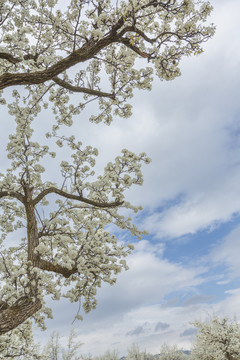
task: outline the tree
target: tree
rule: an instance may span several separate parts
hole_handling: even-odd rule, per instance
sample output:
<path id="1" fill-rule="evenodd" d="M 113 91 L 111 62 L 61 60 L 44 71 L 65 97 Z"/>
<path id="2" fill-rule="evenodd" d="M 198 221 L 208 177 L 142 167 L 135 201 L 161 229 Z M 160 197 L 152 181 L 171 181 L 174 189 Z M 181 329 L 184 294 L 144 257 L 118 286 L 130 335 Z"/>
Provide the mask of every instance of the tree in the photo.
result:
<path id="1" fill-rule="evenodd" d="M 82 343 L 76 340 L 77 333 L 73 330 L 70 332 L 67 343 L 67 346 L 63 347 L 61 344 L 61 338 L 58 332 L 52 332 L 49 340 L 44 349 L 41 349 L 40 345 L 35 343 L 33 338 L 32 329 L 32 324 L 30 320 L 28 320 L 20 325 L 15 329 L 1 336 L 0 349 L 0 359 L 19 360 L 80 360 L 84 358 L 79 354 L 79 349 L 82 345 Z"/>
<path id="2" fill-rule="evenodd" d="M 67 346 L 66 350 L 60 346 L 60 341 L 59 333 L 55 332 L 51 333 L 51 337 L 42 354 L 41 357 L 44 360 L 79 360 L 83 358 L 78 354 L 79 347 L 80 348 L 82 344 L 82 343 L 76 341 L 76 334 L 74 330 L 72 330 L 69 335 Z"/>
<path id="3" fill-rule="evenodd" d="M 102 355 L 94 357 L 94 360 L 119 360 L 119 356 L 117 351 L 113 350 L 114 351 L 106 351 L 104 355 Z M 81 358 L 84 360 L 85 360 L 85 358 Z"/>
<path id="4" fill-rule="evenodd" d="M 127 267 L 124 257 L 130 253 L 132 246 L 119 245 L 115 236 L 110 234 L 106 227 L 113 223 L 120 228 L 129 230 L 132 235 L 140 238 L 142 234 L 130 220 L 119 211 L 123 208 L 139 211 L 125 200 L 124 192 L 133 184 L 142 185 L 141 164 L 150 162 L 144 153 L 137 155 L 125 149 L 115 162 L 107 164 L 102 175 L 96 177 L 93 170 L 98 150 L 90 146 L 83 148 L 82 144 L 72 136 L 68 137 L 61 134 L 61 124 L 71 125 L 73 116 L 79 114 L 89 102 L 97 99 L 99 106 L 98 114 L 90 116 L 90 121 L 110 123 L 113 115 L 125 117 L 131 113 L 128 101 L 132 96 L 134 88 L 150 89 L 153 69 L 159 78 L 169 80 L 180 75 L 179 62 L 183 55 L 197 54 L 202 51 L 201 44 L 213 35 L 215 27 L 203 25 L 212 9 L 208 2 L 188 0 L 181 1 L 173 0 L 131 0 L 122 2 L 106 0 L 71 0 L 62 4 L 55 0 L 0 0 L 0 76 L 1 104 L 8 104 L 9 112 L 15 119 L 17 131 L 9 136 L 7 152 L 10 163 L 0 182 L 1 232 L 0 275 L 1 279 L 0 298 L 0 335 L 12 330 L 32 316 L 39 325 L 44 326 L 44 314 L 51 317 L 51 310 L 46 308 L 44 300 L 47 294 L 57 299 L 64 295 L 73 302 L 82 299 L 85 313 L 96 307 L 96 289 L 101 286 L 102 281 L 112 284 L 116 281 L 115 275 Z M 68 147 L 72 152 L 72 162 L 62 161 L 60 166 L 62 181 L 48 181 L 43 177 L 45 160 L 57 156 L 47 145 L 39 144 L 34 137 L 34 119 L 38 120 L 39 114 L 47 108 L 51 102 L 54 118 L 52 130 L 46 134 L 50 145 L 54 139 L 59 147 Z M 9 235 L 13 231 L 18 239 L 17 244 L 9 245 Z M 147 60 L 148 66 L 141 69 L 138 59 Z M 14 86 L 11 99 L 6 88 Z M 56 201 L 48 204 L 48 198 Z"/>
<path id="5" fill-rule="evenodd" d="M 191 352 L 191 357 L 195 360 L 236 360 L 240 358 L 240 325 L 235 321 L 231 321 L 226 317 L 220 318 L 217 316 L 215 316 L 204 322 L 200 321 L 197 321 L 193 323 L 199 330 L 199 333 L 197 333 L 195 342 L 193 348 Z"/>
<path id="6" fill-rule="evenodd" d="M 40 349 L 39 345 L 34 343 L 32 332 L 32 324 L 30 320 L 28 320 L 17 328 L 1 336 L 0 347 L 0 359 L 4 359 L 13 360 L 17 359 L 20 360 L 47 360 L 44 356 L 40 354 Z"/>
<path id="7" fill-rule="evenodd" d="M 176 345 L 170 346 L 166 344 L 163 344 L 161 347 L 160 352 L 160 356 L 159 360 L 186 360 L 189 358 L 181 349 L 180 351 Z"/>
<path id="8" fill-rule="evenodd" d="M 153 360 L 154 356 L 145 352 L 147 351 L 140 351 L 139 347 L 135 344 L 131 344 L 133 345 L 128 349 L 128 353 L 126 359 L 127 360 Z"/>
<path id="9" fill-rule="evenodd" d="M 60 360 L 60 350 L 59 337 L 59 333 L 57 332 L 52 332 L 50 339 L 47 344 L 43 352 L 48 354 L 48 358 L 52 360 Z"/>
<path id="10" fill-rule="evenodd" d="M 112 284 L 116 281 L 114 275 L 127 268 L 124 258 L 130 251 L 131 245 L 125 246 L 117 243 L 117 239 L 105 229 L 108 224 L 114 223 L 122 229 L 128 229 L 135 237 L 141 234 L 129 219 L 119 213 L 118 208 L 122 206 L 138 211 L 138 209 L 124 201 L 124 191 L 134 184 L 142 185 L 141 162 L 150 162 L 144 153 L 138 156 L 124 149 L 123 155 L 116 158 L 115 162 L 107 164 L 103 174 L 91 182 L 87 179 L 94 176 L 93 167 L 97 150 L 91 147 L 83 148 L 81 143 L 72 138 L 61 137 L 61 141 L 68 144 L 72 151 L 72 162 L 61 161 L 61 171 L 63 179 L 61 184 L 43 181 L 41 176 L 44 171 L 41 161 L 49 152 L 47 146 L 41 146 L 31 139 L 33 131 L 28 114 L 24 116 L 24 108 L 16 105 L 16 133 L 10 136 L 8 147 L 8 154 L 11 164 L 5 175 L 1 174 L 0 193 L 2 210 L 1 225 L 3 247 L 6 243 L 8 233 L 26 228 L 28 234 L 16 246 L 1 248 L 1 273 L 2 279 L 0 324 L 2 333 L 9 331 L 41 308 L 47 316 L 51 316 L 50 309 L 44 308 L 44 295 L 50 295 L 57 300 L 63 295 L 73 301 L 77 301 L 82 297 L 84 298 L 83 307 L 87 313 L 96 306 L 96 287 L 100 287 L 102 281 Z M 46 197 L 52 194 L 57 195 L 55 203 L 49 209 Z M 43 319 L 39 312 L 34 318 L 40 325 Z M 72 283 L 72 288 L 65 290 Z M 44 205 L 48 209 L 43 212 Z M 56 156 L 50 151 L 51 156 Z"/>
<path id="11" fill-rule="evenodd" d="M 82 343 L 80 342 L 76 342 L 75 340 L 76 334 L 74 330 L 72 330 L 69 336 L 67 347 L 67 348 L 65 351 L 63 348 L 62 352 L 62 356 L 63 360 L 80 360 L 81 358 L 77 353 L 78 350 L 81 345 L 82 347 Z"/>

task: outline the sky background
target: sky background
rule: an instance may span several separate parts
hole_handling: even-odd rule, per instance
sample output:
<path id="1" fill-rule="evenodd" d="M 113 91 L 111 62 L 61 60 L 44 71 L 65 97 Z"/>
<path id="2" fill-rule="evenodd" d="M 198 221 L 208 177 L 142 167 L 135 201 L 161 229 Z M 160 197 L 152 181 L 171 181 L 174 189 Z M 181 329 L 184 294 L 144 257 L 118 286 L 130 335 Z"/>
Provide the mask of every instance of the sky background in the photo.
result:
<path id="1" fill-rule="evenodd" d="M 240 161 L 240 49 L 239 44 L 240 24 L 239 20 L 240 0 L 211 0 L 215 8 L 210 21 L 216 23 L 217 29 L 214 38 L 204 45 L 205 52 L 200 56 L 183 59 L 181 67 L 182 76 L 170 82 L 154 80 L 151 92 L 136 91 L 133 101 L 133 116 L 128 119 L 115 119 L 111 126 L 90 124 L 87 118 L 77 120 L 70 132 L 74 132 L 84 144 L 96 146 L 99 150 L 99 169 L 118 154 L 123 147 L 137 153 L 145 151 L 152 160 L 151 164 L 143 167 L 144 185 L 129 191 L 128 197 L 135 205 L 141 205 L 145 208 L 136 219 L 137 224 L 148 231 L 149 235 L 135 243 L 135 250 L 128 260 L 129 270 L 119 275 L 116 286 L 104 285 L 98 292 L 98 308 L 85 316 L 83 320 L 72 323 L 79 306 L 64 300 L 53 302 L 49 300 L 48 304 L 53 307 L 54 320 L 47 321 L 48 331 L 35 330 L 36 340 L 44 344 L 53 330 L 59 331 L 64 343 L 72 327 L 76 330 L 79 340 L 84 343 L 81 349 L 82 353 L 102 354 L 109 349 L 118 349 L 120 355 L 124 355 L 132 343 L 139 344 L 140 348 L 152 353 L 158 353 L 162 343 L 176 344 L 185 349 L 189 349 L 196 330 L 189 322 L 199 319 L 203 320 L 210 314 L 235 316 L 240 321 Z"/>

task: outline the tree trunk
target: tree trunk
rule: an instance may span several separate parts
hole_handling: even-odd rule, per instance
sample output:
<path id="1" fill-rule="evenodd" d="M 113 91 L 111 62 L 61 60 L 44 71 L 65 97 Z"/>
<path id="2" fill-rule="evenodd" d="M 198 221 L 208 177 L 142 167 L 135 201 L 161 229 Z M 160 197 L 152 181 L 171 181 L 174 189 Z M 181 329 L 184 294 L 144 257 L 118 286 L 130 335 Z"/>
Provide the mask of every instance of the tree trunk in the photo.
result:
<path id="1" fill-rule="evenodd" d="M 38 255 L 34 253 L 35 248 L 39 245 L 38 232 L 37 221 L 36 219 L 34 206 L 31 191 L 29 187 L 26 183 L 25 188 L 25 205 L 27 220 L 27 228 L 28 250 L 28 261 L 32 261 L 32 266 L 37 267 L 39 267 L 39 257 Z"/>
<path id="2" fill-rule="evenodd" d="M 13 305 L 3 304 L 0 307 L 0 335 L 1 335 L 15 328 L 37 312 L 42 306 L 41 300 L 37 298 L 38 292 L 38 278 L 36 273 L 34 274 L 28 271 L 29 285 L 29 296 L 21 296 Z M 32 197 L 31 190 L 28 184 L 24 183 L 23 185 L 25 194 L 24 203 L 26 211 L 27 223 L 28 254 L 28 261 L 31 261 L 31 266 L 39 268 L 39 255 L 34 253 L 35 248 L 37 247 L 39 243 L 37 223 L 33 201 Z"/>

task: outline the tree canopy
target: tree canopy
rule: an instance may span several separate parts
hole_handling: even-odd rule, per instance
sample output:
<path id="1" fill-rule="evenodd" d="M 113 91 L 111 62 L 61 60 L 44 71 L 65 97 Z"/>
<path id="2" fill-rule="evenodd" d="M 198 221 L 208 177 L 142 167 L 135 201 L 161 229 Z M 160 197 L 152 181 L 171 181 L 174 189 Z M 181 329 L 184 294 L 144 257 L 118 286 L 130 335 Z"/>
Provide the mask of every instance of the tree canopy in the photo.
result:
<path id="1" fill-rule="evenodd" d="M 230 320 L 228 317 L 223 317 L 213 316 L 213 317 L 204 322 L 200 321 L 195 321 L 194 324 L 198 329 L 199 331 L 196 335 L 195 341 L 193 345 L 193 349 L 191 354 L 194 360 L 235 360 L 239 359 L 240 355 L 240 326 L 238 322 Z"/>
<path id="2" fill-rule="evenodd" d="M 171 80 L 180 75 L 179 63 L 182 57 L 200 53 L 202 49 L 201 45 L 213 35 L 215 27 L 204 24 L 212 9 L 208 1 L 194 0 L 140 0 L 119 1 L 101 0 L 75 0 L 69 1 L 47 0 L 9 0 L 0 2 L 0 36 L 1 40 L 0 53 L 0 89 L 23 84 L 32 97 L 31 106 L 35 106 L 38 112 L 41 101 L 47 107 L 48 100 L 53 103 L 54 114 L 57 121 L 70 124 L 74 115 L 79 113 L 86 103 L 96 98 L 99 103 L 100 113 L 90 119 L 97 122 L 103 120 L 109 124 L 113 115 L 130 116 L 130 107 L 127 101 L 132 97 L 134 88 L 150 89 L 154 69 L 157 76 L 162 80 Z M 70 94 L 75 93 L 84 94 L 83 100 L 74 105 L 70 103 Z M 140 68 L 141 64 L 137 59 L 145 60 L 148 66 Z"/>
<path id="3" fill-rule="evenodd" d="M 102 174 L 95 174 L 93 169 L 98 150 L 91 146 L 84 147 L 80 141 L 73 136 L 67 137 L 61 133 L 61 125 L 72 125 L 73 115 L 79 115 L 86 106 L 94 100 L 98 102 L 98 112 L 90 117 L 90 121 L 110 123 L 113 116 L 127 117 L 132 113 L 129 101 L 135 88 L 150 90 L 153 72 L 162 80 L 170 80 L 180 75 L 179 63 L 182 57 L 202 53 L 201 45 L 214 34 L 214 25 L 204 26 L 212 8 L 208 2 L 188 0 L 131 0 L 127 1 L 93 0 L 58 1 L 54 0 L 0 0 L 0 75 L 1 105 L 8 104 L 9 114 L 15 118 L 16 130 L 9 137 L 7 148 L 9 167 L 0 176 L 0 228 L 1 232 L 0 265 L 0 335 L 12 330 L 32 316 L 38 324 L 44 326 L 44 315 L 51 317 L 51 310 L 44 305 L 46 294 L 58 299 L 64 296 L 73 302 L 83 298 L 83 308 L 87 312 L 96 306 L 96 289 L 101 286 L 102 281 L 114 284 L 117 274 L 127 266 L 124 258 L 130 253 L 132 246 L 118 243 L 115 235 L 111 234 L 107 226 L 114 223 L 118 228 L 127 230 L 134 236 L 141 237 L 141 233 L 128 217 L 121 212 L 122 207 L 136 212 L 140 209 L 125 200 L 125 191 L 135 184 L 142 185 L 141 164 L 151 162 L 144 152 L 137 155 L 126 149 L 114 161 L 107 164 Z M 56 154 L 45 142 L 55 140 L 58 147 L 70 148 L 72 161 L 61 161 L 57 181 L 46 180 L 44 164 L 51 158 L 55 158 Z M 52 129 L 41 143 L 34 136 L 34 119 L 39 120 L 41 112 L 46 110 L 51 103 Z"/>

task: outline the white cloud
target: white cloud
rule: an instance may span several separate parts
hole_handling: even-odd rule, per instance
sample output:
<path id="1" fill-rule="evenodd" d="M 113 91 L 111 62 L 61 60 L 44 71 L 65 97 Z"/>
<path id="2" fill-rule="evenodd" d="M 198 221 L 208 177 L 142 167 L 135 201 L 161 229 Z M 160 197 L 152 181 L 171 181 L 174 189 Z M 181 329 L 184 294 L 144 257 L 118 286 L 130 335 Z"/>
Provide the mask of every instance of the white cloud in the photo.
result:
<path id="1" fill-rule="evenodd" d="M 99 355 L 109 349 L 118 349 L 121 356 L 124 355 L 133 342 L 139 345 L 142 350 L 146 349 L 152 353 L 159 353 L 160 348 L 163 343 L 167 343 L 170 345 L 178 344 L 179 348 L 189 349 L 194 338 L 195 330 L 191 322 L 198 320 L 203 321 L 213 314 L 217 314 L 220 316 L 229 316 L 233 319 L 238 313 L 240 297 L 240 289 L 235 289 L 230 292 L 228 297 L 224 300 L 218 303 L 209 305 L 205 303 L 192 305 L 187 307 L 172 307 L 166 308 L 158 304 L 151 304 L 140 307 L 127 312 L 121 317 L 115 319 L 110 326 L 106 326 L 105 322 L 98 325 L 88 333 L 83 328 L 79 333 L 79 340 L 85 343 L 82 348 L 83 353 L 93 352 Z M 169 325 L 156 334 L 155 328 L 159 322 Z"/>
<path id="2" fill-rule="evenodd" d="M 122 352 L 126 352 L 131 343 L 135 341 L 139 342 L 150 350 L 159 350 L 162 340 L 162 334 L 173 343 L 176 338 L 175 334 L 183 332 L 188 324 L 190 316 L 180 321 L 181 314 L 175 318 L 178 310 L 166 306 L 165 296 L 177 291 L 182 291 L 188 294 L 194 293 L 196 288 L 204 282 L 204 276 L 205 268 L 184 266 L 184 264 L 176 264 L 163 259 L 162 246 L 153 246 L 148 241 L 142 240 L 136 246 L 136 251 L 128 258 L 129 270 L 119 275 L 117 283 L 114 287 L 103 285 L 98 294 L 98 308 L 85 316 L 83 322 L 76 323 L 79 340 L 85 344 L 82 348 L 83 353 L 91 352 L 95 354 L 103 353 L 109 348 L 117 348 Z M 64 301 L 63 303 L 50 301 L 54 309 L 54 326 L 59 330 L 61 335 L 66 335 L 70 331 L 71 323 L 78 307 Z M 189 341 L 181 337 L 180 345 L 185 346 Z M 48 335 L 52 328 L 52 321 L 48 321 Z M 50 336 L 42 333 L 42 342 Z"/>
<path id="3" fill-rule="evenodd" d="M 234 230 L 229 233 L 224 239 L 215 246 L 208 256 L 209 260 L 216 265 L 226 265 L 227 269 L 227 274 L 225 275 L 229 278 L 225 280 L 231 279 L 236 277 L 240 278 L 240 266 L 239 262 L 240 246 L 240 226 L 237 226 Z"/>
<path id="4" fill-rule="evenodd" d="M 237 168 L 237 172 L 228 173 L 224 180 L 223 178 L 221 184 L 213 183 L 215 189 L 209 189 L 204 192 L 200 192 L 190 196 L 187 196 L 177 204 L 169 207 L 159 213 L 155 212 L 151 215 L 147 216 L 144 222 L 145 228 L 153 233 L 158 237 L 170 237 L 172 238 L 181 236 L 187 234 L 194 234 L 198 231 L 206 229 L 212 230 L 220 224 L 231 220 L 233 216 L 240 212 L 239 200 L 240 194 L 239 179 L 240 181 L 240 172 Z"/>
<path id="5" fill-rule="evenodd" d="M 151 245 L 146 241 L 142 241 L 135 246 L 136 250 L 128 259 L 129 270 L 119 275 L 117 283 L 113 288 L 104 287 L 104 291 L 100 292 L 99 297 L 99 303 L 102 302 L 107 305 L 108 313 L 115 313 L 116 310 L 119 313 L 128 311 L 144 304 L 159 304 L 168 293 L 188 288 L 193 288 L 202 283 L 204 279 L 201 275 L 207 270 L 202 267 L 187 268 L 181 264 L 172 263 L 162 257 L 158 252 L 157 245 Z"/>

